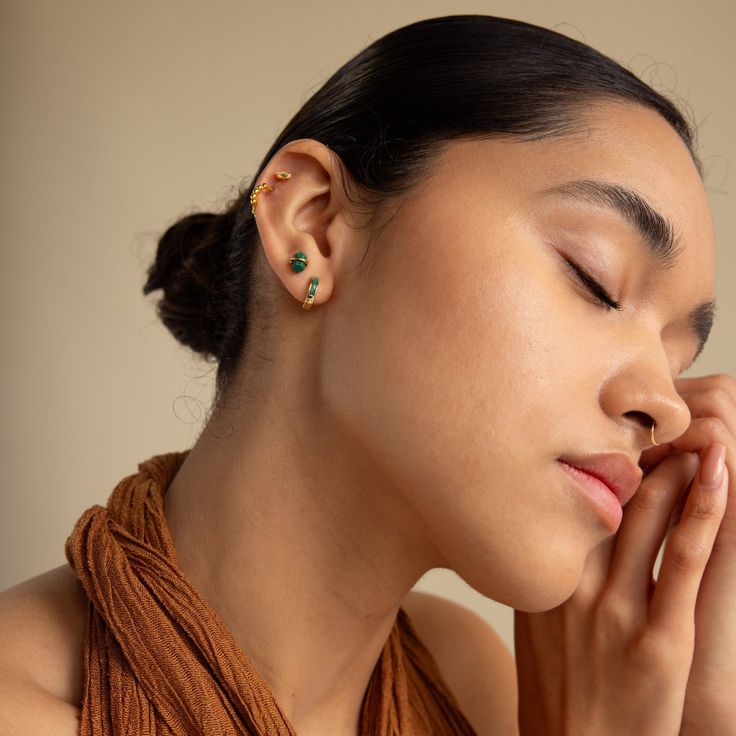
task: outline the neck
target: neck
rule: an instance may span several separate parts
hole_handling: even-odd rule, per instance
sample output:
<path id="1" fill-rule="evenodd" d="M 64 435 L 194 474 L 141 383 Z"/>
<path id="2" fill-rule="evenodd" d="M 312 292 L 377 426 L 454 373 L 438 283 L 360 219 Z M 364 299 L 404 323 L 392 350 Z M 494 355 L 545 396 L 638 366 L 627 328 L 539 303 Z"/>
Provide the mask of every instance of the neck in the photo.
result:
<path id="1" fill-rule="evenodd" d="M 211 419 L 165 494 L 165 512 L 182 572 L 224 622 L 299 733 L 357 733 L 360 707 L 368 682 L 392 628 L 403 598 L 426 571 L 441 564 L 415 513 L 397 487 L 378 475 L 367 451 L 351 439 L 347 430 L 299 399 L 296 410 L 287 408 L 282 395 L 277 403 L 240 413 L 247 421 Z"/>

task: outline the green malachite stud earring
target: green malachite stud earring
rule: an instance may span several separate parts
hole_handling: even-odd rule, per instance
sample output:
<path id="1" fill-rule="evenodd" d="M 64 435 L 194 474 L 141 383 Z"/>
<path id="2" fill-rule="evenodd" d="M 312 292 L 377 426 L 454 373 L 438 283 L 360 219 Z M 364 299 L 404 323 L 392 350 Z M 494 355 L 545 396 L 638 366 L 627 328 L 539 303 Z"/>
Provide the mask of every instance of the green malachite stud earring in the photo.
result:
<path id="1" fill-rule="evenodd" d="M 306 256 L 303 252 L 299 251 L 294 254 L 289 260 L 292 270 L 296 272 L 300 272 L 304 270 L 308 264 L 308 261 Z"/>

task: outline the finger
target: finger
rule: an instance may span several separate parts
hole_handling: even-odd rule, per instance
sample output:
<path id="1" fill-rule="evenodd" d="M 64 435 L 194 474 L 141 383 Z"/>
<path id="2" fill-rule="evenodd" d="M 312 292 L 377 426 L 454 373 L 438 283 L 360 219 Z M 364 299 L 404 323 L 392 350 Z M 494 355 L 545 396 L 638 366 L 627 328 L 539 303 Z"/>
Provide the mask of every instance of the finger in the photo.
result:
<path id="1" fill-rule="evenodd" d="M 688 405 L 693 421 L 708 417 L 716 417 L 722 422 L 724 430 L 736 437 L 736 386 L 736 379 L 729 374 L 720 373 L 707 376 L 675 379 L 675 388 Z M 639 464 L 644 468 L 655 465 L 670 451 L 673 445 L 669 442 L 662 445 L 653 446 L 644 450 L 641 455 Z M 724 441 L 724 437 L 712 437 L 711 441 Z M 707 439 L 700 447 L 708 445 Z"/>
<path id="2" fill-rule="evenodd" d="M 617 534 L 618 539 L 611 563 L 608 587 L 619 595 L 631 598 L 645 606 L 648 602 L 649 589 L 654 565 L 674 509 L 681 498 L 687 494 L 687 488 L 696 474 L 698 466 L 698 456 L 691 453 L 676 453 L 664 459 L 642 482 L 638 490 L 624 508 L 624 516 Z"/>
<path id="3" fill-rule="evenodd" d="M 736 437 L 729 431 L 720 417 L 710 416 L 693 420 L 685 433 L 671 442 L 671 446 L 677 449 L 688 452 L 698 452 L 702 459 L 707 448 L 715 442 L 721 443 L 727 447 L 726 464 L 731 479 L 728 494 L 732 499 L 727 508 L 725 515 L 725 524 L 729 531 L 736 533 L 736 468 L 732 467 L 736 459 Z"/>
<path id="4" fill-rule="evenodd" d="M 693 389 L 689 388 L 680 392 L 681 396 L 685 401 L 693 418 L 702 418 L 711 416 L 720 418 L 730 433 L 736 436 L 736 396 L 730 392 L 716 385 L 701 389 Z"/>
<path id="5" fill-rule="evenodd" d="M 721 418 L 716 415 L 693 419 L 689 427 L 683 434 L 667 443 L 672 449 L 687 452 L 698 453 L 702 460 L 706 450 L 714 443 L 724 444 L 728 449 L 726 460 L 728 465 L 736 453 L 736 437 L 729 430 Z"/>
<path id="6" fill-rule="evenodd" d="M 652 469 L 663 459 L 674 452 L 674 448 L 668 442 L 663 444 L 651 447 L 643 450 L 640 456 L 639 465 L 644 472 L 645 478 Z"/>
<path id="7" fill-rule="evenodd" d="M 683 391 L 692 390 L 699 390 L 706 389 L 714 385 L 724 389 L 736 397 L 736 379 L 728 373 L 718 373 L 703 376 L 683 377 L 675 379 L 674 384 L 676 389 L 681 395 Z"/>
<path id="8" fill-rule="evenodd" d="M 675 507 L 671 515 L 668 525 L 668 531 L 678 524 L 682 516 L 689 491 L 682 494 Z"/>
<path id="9" fill-rule="evenodd" d="M 714 443 L 708 449 L 689 494 L 681 521 L 672 531 L 665 545 L 662 563 L 650 604 L 649 618 L 654 628 L 665 632 L 670 636 L 694 636 L 694 617 L 698 590 L 725 510 L 727 498 L 728 470 L 725 464 L 726 447 L 719 443 Z M 723 468 L 720 480 L 715 486 L 709 483 L 718 464 Z"/>

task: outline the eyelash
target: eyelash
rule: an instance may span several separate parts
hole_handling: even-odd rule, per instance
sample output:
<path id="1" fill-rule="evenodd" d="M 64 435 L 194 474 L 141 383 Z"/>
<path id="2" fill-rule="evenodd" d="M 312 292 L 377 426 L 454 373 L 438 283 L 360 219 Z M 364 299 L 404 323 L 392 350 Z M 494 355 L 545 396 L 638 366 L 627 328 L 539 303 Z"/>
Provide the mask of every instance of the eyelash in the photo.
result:
<path id="1" fill-rule="evenodd" d="M 587 287 L 596 300 L 609 311 L 613 309 L 619 310 L 623 309 L 622 303 L 613 299 L 602 286 L 585 271 L 576 264 L 566 258 L 565 261 L 569 268 L 577 277 L 583 285 Z"/>

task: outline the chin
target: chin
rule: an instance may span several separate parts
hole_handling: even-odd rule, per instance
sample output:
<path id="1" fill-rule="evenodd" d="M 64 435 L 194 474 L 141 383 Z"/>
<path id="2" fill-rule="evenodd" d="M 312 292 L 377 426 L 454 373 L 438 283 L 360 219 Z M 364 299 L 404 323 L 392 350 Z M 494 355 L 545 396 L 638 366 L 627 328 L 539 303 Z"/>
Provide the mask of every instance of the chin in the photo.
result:
<path id="1" fill-rule="evenodd" d="M 524 612 L 543 612 L 554 608 L 565 602 L 575 591 L 580 583 L 587 554 L 568 546 L 563 550 L 554 551 L 553 547 L 539 548 L 538 556 L 528 555 L 526 560 L 511 563 L 502 561 L 491 570 L 477 568 L 461 570 L 456 569 L 457 574 L 471 587 L 485 597 Z"/>

